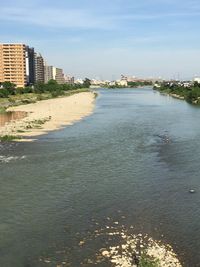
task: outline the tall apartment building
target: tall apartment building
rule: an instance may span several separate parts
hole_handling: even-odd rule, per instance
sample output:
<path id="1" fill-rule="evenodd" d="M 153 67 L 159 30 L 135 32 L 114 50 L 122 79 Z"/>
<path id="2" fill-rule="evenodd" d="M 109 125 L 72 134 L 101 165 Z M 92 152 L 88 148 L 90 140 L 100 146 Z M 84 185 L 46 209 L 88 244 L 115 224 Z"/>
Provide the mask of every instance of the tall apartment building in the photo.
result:
<path id="1" fill-rule="evenodd" d="M 10 82 L 16 84 L 17 87 L 23 87 L 27 84 L 26 65 L 26 45 L 24 44 L 0 44 L 0 82 Z"/>
<path id="2" fill-rule="evenodd" d="M 56 80 L 56 68 L 52 66 L 45 65 L 44 68 L 45 83 L 47 83 L 51 80 L 54 79 L 52 80 Z"/>
<path id="3" fill-rule="evenodd" d="M 35 81 L 35 53 L 34 48 L 29 48 L 29 46 L 26 46 L 26 69 L 27 81 L 27 85 L 34 85 Z"/>
<path id="4" fill-rule="evenodd" d="M 72 76 L 67 75 L 63 78 L 65 78 L 65 83 L 70 84 L 74 84 L 75 80 L 76 79 Z"/>
<path id="5" fill-rule="evenodd" d="M 44 70 L 45 82 L 46 83 L 50 80 L 52 79 L 57 81 L 58 84 L 64 84 L 65 82 L 64 73 L 63 75 L 63 70 L 59 68 L 57 68 L 53 66 L 46 66 L 48 65 L 44 66 Z"/>
<path id="6" fill-rule="evenodd" d="M 55 80 L 56 80 L 58 84 L 64 84 L 65 82 L 63 70 L 59 68 L 56 68 L 56 75 Z"/>
<path id="7" fill-rule="evenodd" d="M 44 71 L 44 60 L 41 54 L 37 53 L 36 52 L 34 57 L 35 63 L 35 82 L 40 82 L 44 83 L 45 82 Z"/>

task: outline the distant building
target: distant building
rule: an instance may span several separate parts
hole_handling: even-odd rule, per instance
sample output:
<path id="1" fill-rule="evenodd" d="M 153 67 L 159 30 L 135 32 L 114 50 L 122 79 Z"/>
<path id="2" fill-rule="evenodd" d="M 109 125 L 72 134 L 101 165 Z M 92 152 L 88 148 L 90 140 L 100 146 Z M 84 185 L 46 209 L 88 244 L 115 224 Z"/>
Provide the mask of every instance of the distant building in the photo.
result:
<path id="1" fill-rule="evenodd" d="M 45 83 L 47 83 L 51 80 L 56 80 L 56 68 L 52 66 L 45 65 L 44 67 L 44 71 Z"/>
<path id="2" fill-rule="evenodd" d="M 29 48 L 29 46 L 26 46 L 26 71 L 27 81 L 27 85 L 33 85 L 35 82 L 35 55 L 34 48 Z"/>
<path id="3" fill-rule="evenodd" d="M 114 81 L 110 81 L 108 85 L 111 86 L 115 86 L 116 84 L 116 82 Z"/>
<path id="4" fill-rule="evenodd" d="M 117 80 L 116 83 L 118 86 L 122 86 L 127 87 L 128 86 L 128 82 L 125 80 Z"/>
<path id="5" fill-rule="evenodd" d="M 63 71 L 61 68 L 58 68 L 45 64 L 44 59 L 40 53 L 36 53 L 34 49 L 24 44 L 0 44 L 0 83 L 6 82 L 10 82 L 14 84 L 18 87 L 24 87 L 27 85 L 33 85 L 38 82 L 47 83 L 50 79 L 56 80 L 58 84 L 63 84 L 66 82 L 70 83 L 74 83 L 74 77 L 69 77 L 65 79 Z"/>
<path id="6" fill-rule="evenodd" d="M 70 84 L 74 84 L 75 80 L 75 78 L 71 76 L 67 75 L 65 75 L 64 79 L 65 77 L 65 83 Z"/>
<path id="7" fill-rule="evenodd" d="M 194 82 L 196 82 L 200 84 L 200 77 L 195 77 L 194 80 Z"/>
<path id="8" fill-rule="evenodd" d="M 133 82 L 137 81 L 137 78 L 134 76 L 129 76 L 121 75 L 121 80 L 129 82 Z"/>
<path id="9" fill-rule="evenodd" d="M 44 60 L 41 54 L 37 53 L 35 53 L 35 60 L 34 58 L 35 62 L 35 82 L 40 82 L 44 83 L 45 79 L 44 78 Z"/>
<path id="10" fill-rule="evenodd" d="M 57 81 L 58 84 L 64 84 L 65 82 L 64 74 L 62 69 L 54 67 L 55 66 L 49 66 L 45 64 L 44 69 L 44 79 L 45 83 L 47 83 L 51 80 L 53 80 Z"/>
<path id="11" fill-rule="evenodd" d="M 23 87 L 27 84 L 26 65 L 26 45 L 24 44 L 0 44 L 0 82 L 9 82 L 13 83 L 18 87 Z"/>
<path id="12" fill-rule="evenodd" d="M 91 86 L 104 86 L 108 85 L 110 81 L 106 81 L 102 80 L 93 79 L 89 82 L 91 82 Z"/>
<path id="13" fill-rule="evenodd" d="M 75 84 L 84 84 L 84 80 L 82 79 L 77 79 L 76 81 L 75 79 Z"/>
<path id="14" fill-rule="evenodd" d="M 56 80 L 58 84 L 64 84 L 65 82 L 63 70 L 64 69 L 56 68 L 56 73 L 55 80 Z"/>

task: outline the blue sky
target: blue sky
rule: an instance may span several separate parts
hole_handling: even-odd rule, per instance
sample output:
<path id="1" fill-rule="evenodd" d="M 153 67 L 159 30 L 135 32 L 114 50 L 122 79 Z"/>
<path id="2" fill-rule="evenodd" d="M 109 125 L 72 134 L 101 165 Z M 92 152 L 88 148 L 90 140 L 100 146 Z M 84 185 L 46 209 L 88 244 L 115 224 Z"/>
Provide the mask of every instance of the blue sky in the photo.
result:
<path id="1" fill-rule="evenodd" d="M 34 47 L 45 57 L 49 64 L 64 68 L 66 73 L 81 77 L 112 79 L 118 78 L 122 74 L 133 75 L 144 77 L 160 76 L 164 78 L 175 78 L 179 77 L 184 79 L 191 78 L 196 75 L 200 75 L 200 37 L 199 33 L 200 23 L 200 0 L 90 0 L 59 0 L 55 1 L 49 0 L 0 0 L 1 7 L 0 26 L 0 42 L 22 42 Z"/>

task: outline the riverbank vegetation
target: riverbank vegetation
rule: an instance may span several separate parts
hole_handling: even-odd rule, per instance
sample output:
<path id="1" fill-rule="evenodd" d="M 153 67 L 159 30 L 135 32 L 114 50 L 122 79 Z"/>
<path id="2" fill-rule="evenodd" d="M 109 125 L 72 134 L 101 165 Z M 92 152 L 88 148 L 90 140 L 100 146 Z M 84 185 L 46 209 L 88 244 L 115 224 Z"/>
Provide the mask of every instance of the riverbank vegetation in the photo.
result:
<path id="1" fill-rule="evenodd" d="M 39 82 L 33 86 L 29 86 L 22 88 L 18 88 L 13 84 L 9 82 L 5 82 L 1 84 L 0 93 L 0 113 L 1 113 L 5 112 L 6 108 L 10 107 L 11 106 L 15 106 L 25 104 L 34 103 L 38 101 L 43 100 L 54 98 L 61 96 L 68 96 L 81 92 L 85 92 L 89 91 L 90 84 L 90 80 L 86 78 L 83 84 L 58 84 L 55 80 L 51 80 L 47 83 L 46 84 Z"/>
<path id="2" fill-rule="evenodd" d="M 133 82 L 129 82 L 128 81 L 127 86 L 118 84 L 117 82 L 113 85 L 109 85 L 108 88 L 111 89 L 130 88 L 135 88 L 147 86 L 151 86 L 153 85 L 152 81 L 137 81 Z"/>
<path id="3" fill-rule="evenodd" d="M 7 135 L 2 135 L 4 136 L 0 136 L 0 142 L 12 142 L 10 141 L 20 140 L 21 138 L 21 136 Z"/>
<path id="4" fill-rule="evenodd" d="M 200 105 L 200 84 L 196 82 L 191 84 L 177 83 L 168 82 L 164 82 L 158 85 L 157 83 L 154 87 L 154 90 L 156 90 L 162 93 L 170 95 L 177 98 L 185 100 L 189 103 L 196 104 Z"/>
<path id="5" fill-rule="evenodd" d="M 128 87 L 130 88 L 134 88 L 146 86 L 152 86 L 153 84 L 153 82 L 151 81 L 138 81 L 134 82 L 128 82 Z"/>

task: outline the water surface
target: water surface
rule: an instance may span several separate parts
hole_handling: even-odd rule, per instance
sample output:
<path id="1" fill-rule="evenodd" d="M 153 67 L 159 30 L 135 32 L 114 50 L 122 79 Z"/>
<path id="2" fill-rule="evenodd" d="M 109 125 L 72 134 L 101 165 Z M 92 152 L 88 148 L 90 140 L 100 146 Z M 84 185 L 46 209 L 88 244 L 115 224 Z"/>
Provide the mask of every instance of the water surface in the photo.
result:
<path id="1" fill-rule="evenodd" d="M 147 88 L 148 89 L 100 90 L 94 114 L 71 126 L 44 136 L 34 143 L 18 143 L 0 144 L 0 266 L 8 267 L 37 266 L 69 266 L 65 263 L 71 262 L 71 267 L 78 267 L 85 257 L 95 254 L 96 250 L 104 245 L 107 240 L 103 239 L 97 241 L 93 240 L 92 233 L 97 229 L 104 228 L 110 223 L 118 222 L 119 227 L 124 226 L 127 230 L 131 225 L 136 233 L 146 233 L 155 238 L 172 245 L 185 267 L 200 267 L 200 171 L 199 167 L 200 157 L 200 109 L 183 101 L 164 96 Z M 85 238 L 90 238 L 90 243 L 82 248 L 77 244 Z M 196 194 L 188 194 L 189 189 L 196 189 Z M 100 263 L 94 266 L 112 266 L 107 263 Z"/>

